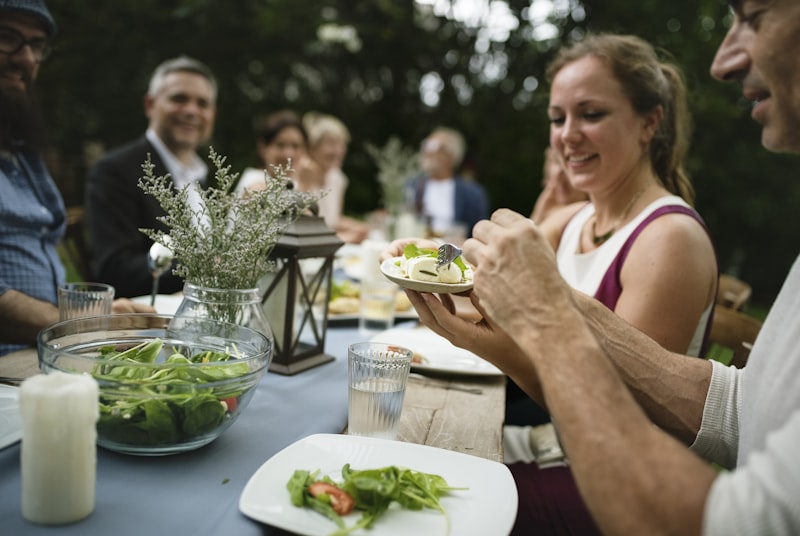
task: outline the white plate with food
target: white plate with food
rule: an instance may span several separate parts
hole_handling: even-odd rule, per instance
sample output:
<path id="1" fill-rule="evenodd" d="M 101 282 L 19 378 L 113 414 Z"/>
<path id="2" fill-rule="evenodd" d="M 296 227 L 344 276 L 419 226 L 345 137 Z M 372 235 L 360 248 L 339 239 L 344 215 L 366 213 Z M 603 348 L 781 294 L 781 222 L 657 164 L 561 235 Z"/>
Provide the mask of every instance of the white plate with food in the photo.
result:
<path id="1" fill-rule="evenodd" d="M 344 257 L 341 261 L 342 270 L 347 277 L 355 281 L 360 281 L 364 275 L 364 266 L 361 257 L 350 256 L 352 257 Z"/>
<path id="2" fill-rule="evenodd" d="M 22 421 L 19 408 L 19 388 L 12 386 L 0 384 L 0 449 L 12 445 L 21 439 L 22 435 Z"/>
<path id="3" fill-rule="evenodd" d="M 359 317 L 359 313 L 344 312 L 342 313 L 329 313 L 328 318 L 329 322 L 334 322 L 341 323 L 358 321 Z M 406 311 L 395 311 L 395 317 L 394 315 L 395 322 L 418 320 L 418 315 L 415 309 L 411 309 Z"/>
<path id="4" fill-rule="evenodd" d="M 360 244 L 350 243 L 344 243 L 340 248 L 336 250 L 335 255 L 337 259 L 343 258 L 360 257 L 362 248 Z"/>
<path id="5" fill-rule="evenodd" d="M 328 314 L 328 320 L 345 321 L 358 320 L 360 308 L 360 284 L 349 280 L 346 280 L 338 282 L 334 282 L 331 293 L 332 298 L 329 303 Z M 395 306 L 395 320 L 411 320 L 418 319 L 418 315 L 405 293 L 401 290 L 397 291 Z"/>
<path id="6" fill-rule="evenodd" d="M 239 501 L 240 511 L 252 519 L 302 535 L 315 536 L 329 535 L 337 529 L 334 522 L 309 508 L 293 506 L 286 485 L 296 470 L 320 471 L 319 476 L 328 476 L 336 481 L 342 480 L 341 468 L 346 464 L 357 470 L 395 466 L 442 476 L 451 487 L 468 488 L 447 493 L 439 500 L 450 519 L 449 535 L 478 536 L 509 533 L 515 520 L 518 502 L 516 487 L 510 472 L 504 464 L 465 454 L 417 444 L 356 436 L 329 434 L 316 434 L 301 439 L 274 455 L 256 471 L 245 486 Z M 409 534 L 448 535 L 447 520 L 441 512 L 432 509 L 406 510 L 394 503 L 375 521 L 371 531 L 360 530 L 353 534 L 379 534 L 383 536 L 405 536 Z M 351 527 L 362 515 L 356 510 L 342 518 Z"/>
<path id="7" fill-rule="evenodd" d="M 472 269 L 467 267 L 460 282 L 450 283 L 431 281 L 424 281 L 411 278 L 403 269 L 403 257 L 395 257 L 382 262 L 380 269 L 383 275 L 400 286 L 414 291 L 434 293 L 459 293 L 468 291 L 473 288 L 472 273 Z"/>
<path id="8" fill-rule="evenodd" d="M 473 353 L 454 345 L 444 338 L 426 327 L 419 327 L 411 329 L 399 327 L 382 332 L 374 336 L 372 340 L 409 348 L 414 353 L 411 368 L 419 372 L 430 372 L 465 375 L 492 376 L 503 375 L 502 371 L 492 364 Z"/>

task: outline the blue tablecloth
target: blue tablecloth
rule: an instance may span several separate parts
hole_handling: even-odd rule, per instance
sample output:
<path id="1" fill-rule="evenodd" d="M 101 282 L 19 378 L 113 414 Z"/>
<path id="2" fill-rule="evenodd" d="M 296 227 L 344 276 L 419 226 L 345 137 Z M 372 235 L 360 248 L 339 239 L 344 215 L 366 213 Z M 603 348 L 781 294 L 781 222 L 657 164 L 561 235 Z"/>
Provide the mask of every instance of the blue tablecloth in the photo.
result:
<path id="1" fill-rule="evenodd" d="M 356 328 L 337 328 L 327 331 L 326 350 L 336 360 L 293 376 L 265 375 L 249 405 L 237 421 L 217 440 L 196 451 L 164 457 L 142 457 L 118 454 L 98 447 L 95 511 L 87 518 L 72 525 L 52 527 L 33 525 L 22 518 L 21 511 L 20 443 L 0 451 L 0 533 L 10 535 L 73 534 L 83 536 L 231 535 L 238 536 L 283 533 L 251 520 L 239 512 L 238 503 L 241 493 L 249 478 L 268 458 L 300 438 L 317 433 L 340 433 L 347 424 L 347 345 L 360 339 Z"/>

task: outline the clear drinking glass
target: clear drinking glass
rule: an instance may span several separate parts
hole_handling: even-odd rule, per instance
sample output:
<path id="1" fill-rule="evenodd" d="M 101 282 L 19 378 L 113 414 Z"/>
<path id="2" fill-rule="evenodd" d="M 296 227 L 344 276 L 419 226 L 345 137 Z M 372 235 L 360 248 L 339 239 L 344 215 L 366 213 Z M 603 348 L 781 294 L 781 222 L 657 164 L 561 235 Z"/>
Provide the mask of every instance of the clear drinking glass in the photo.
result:
<path id="1" fill-rule="evenodd" d="M 360 289 L 359 332 L 364 337 L 375 335 L 392 327 L 394 323 L 397 292 L 397 286 L 384 278 L 382 281 L 361 280 Z"/>
<path id="2" fill-rule="evenodd" d="M 87 282 L 64 283 L 58 287 L 58 304 L 60 320 L 65 320 L 84 317 L 110 315 L 115 294 L 114 287 L 106 284 Z"/>
<path id="3" fill-rule="evenodd" d="M 361 342 L 352 344 L 348 347 L 348 375 L 349 379 L 348 412 L 348 434 L 388 439 L 396 439 L 413 351 L 405 348 L 378 342 Z"/>

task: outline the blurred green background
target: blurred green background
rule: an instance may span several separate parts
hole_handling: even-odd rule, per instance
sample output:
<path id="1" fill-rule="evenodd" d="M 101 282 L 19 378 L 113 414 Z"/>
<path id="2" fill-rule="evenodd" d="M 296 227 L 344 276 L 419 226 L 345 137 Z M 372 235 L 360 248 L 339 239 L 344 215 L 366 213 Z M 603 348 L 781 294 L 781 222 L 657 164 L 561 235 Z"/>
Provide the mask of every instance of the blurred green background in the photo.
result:
<path id="1" fill-rule="evenodd" d="M 114 0 L 48 0 L 49 7 L 59 26 L 55 53 L 41 68 L 38 90 L 51 128 L 52 148 L 47 161 L 69 205 L 82 205 L 86 167 L 102 152 L 142 134 L 146 126 L 141 102 L 151 70 L 164 59 L 186 53 L 211 66 L 220 81 L 218 118 L 212 144 L 237 171 L 255 163 L 254 119 L 280 108 L 331 113 L 344 120 L 354 136 L 344 170 L 350 178 L 346 211 L 357 217 L 379 206 L 375 167 L 363 148 L 367 142 L 381 146 L 393 135 L 415 148 L 430 129 L 443 123 L 461 130 L 468 139 L 467 171 L 488 188 L 493 208 L 508 207 L 528 214 L 540 189 L 542 154 L 548 138 L 544 68 L 558 44 L 593 30 L 638 34 L 672 55 L 687 73 L 695 124 L 689 166 L 697 192 L 697 205 L 714 238 L 722 269 L 752 283 L 754 307 L 769 307 L 796 254 L 800 228 L 792 223 L 800 204 L 796 157 L 770 154 L 760 146 L 760 128 L 752 121 L 738 86 L 718 83 L 707 72 L 731 17 L 723 0 L 590 0 Z"/>

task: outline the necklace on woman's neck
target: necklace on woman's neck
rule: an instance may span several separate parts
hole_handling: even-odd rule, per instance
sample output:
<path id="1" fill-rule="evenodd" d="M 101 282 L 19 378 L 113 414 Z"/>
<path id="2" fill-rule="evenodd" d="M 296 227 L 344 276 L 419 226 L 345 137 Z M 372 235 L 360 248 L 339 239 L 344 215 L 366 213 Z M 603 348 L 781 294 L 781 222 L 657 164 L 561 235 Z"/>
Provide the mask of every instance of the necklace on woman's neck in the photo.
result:
<path id="1" fill-rule="evenodd" d="M 641 197 L 648 188 L 646 185 L 645 187 L 635 194 L 626 207 L 621 217 L 617 219 L 613 226 L 606 232 L 600 235 L 596 235 L 596 229 L 597 217 L 595 213 L 591 228 L 592 241 L 595 246 L 600 246 L 610 239 L 617 230 L 617 226 L 627 218 L 631 210 L 635 204 Z"/>

